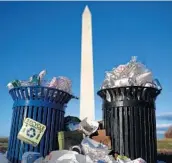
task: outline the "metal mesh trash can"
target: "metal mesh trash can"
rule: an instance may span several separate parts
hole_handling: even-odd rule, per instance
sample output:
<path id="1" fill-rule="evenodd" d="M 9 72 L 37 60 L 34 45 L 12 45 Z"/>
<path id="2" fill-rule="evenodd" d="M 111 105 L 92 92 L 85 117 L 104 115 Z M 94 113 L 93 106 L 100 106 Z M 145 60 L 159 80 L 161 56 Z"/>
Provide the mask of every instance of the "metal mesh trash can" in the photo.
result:
<path id="1" fill-rule="evenodd" d="M 31 87 L 18 87 L 11 90 L 9 92 L 13 99 L 14 100 L 13 109 L 12 121 L 9 141 L 7 157 L 12 163 L 16 163 L 21 162 L 22 157 L 23 153 L 28 152 L 26 151 L 39 152 L 42 156 L 46 156 L 50 151 L 58 149 L 58 142 L 57 133 L 63 129 L 64 123 L 64 117 L 66 104 L 71 100 L 74 96 L 60 90 L 52 88 L 46 87 L 33 86 Z M 17 137 L 18 133 L 22 126 L 24 118 L 30 118 L 39 122 L 46 126 L 46 130 L 38 146 L 34 147 L 21 141 Z"/>
<path id="2" fill-rule="evenodd" d="M 156 158 L 157 154 L 157 147 L 156 128 L 155 105 L 156 96 L 162 91 L 154 88 L 148 87 L 130 86 L 132 87 L 123 87 L 107 89 L 102 90 L 98 91 L 98 95 L 103 99 L 103 114 L 104 126 L 112 141 L 112 146 L 115 151 L 132 159 L 135 159 L 139 157 L 143 158 L 148 163 L 153 163 L 157 162 Z"/>

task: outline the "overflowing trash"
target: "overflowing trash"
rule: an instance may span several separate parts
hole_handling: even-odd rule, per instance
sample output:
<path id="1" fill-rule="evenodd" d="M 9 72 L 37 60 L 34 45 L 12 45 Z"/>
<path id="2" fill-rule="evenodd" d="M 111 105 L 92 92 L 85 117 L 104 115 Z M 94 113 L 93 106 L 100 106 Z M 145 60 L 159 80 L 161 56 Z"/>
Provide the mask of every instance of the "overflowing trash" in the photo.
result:
<path id="1" fill-rule="evenodd" d="M 36 74 L 32 76 L 27 80 L 14 80 L 11 82 L 7 84 L 8 89 L 10 90 L 16 87 L 20 87 L 33 86 L 38 86 L 54 88 L 61 90 L 70 94 L 72 94 L 72 84 L 71 79 L 70 81 L 67 77 L 61 76 L 57 77 L 53 77 L 52 80 L 49 81 L 44 79 L 46 74 L 47 74 L 46 70 L 41 71 L 39 74 Z"/>
<path id="2" fill-rule="evenodd" d="M 100 123 L 96 121 L 89 120 L 87 117 L 81 121 L 78 117 L 70 116 L 65 117 L 65 119 L 63 115 L 64 120 L 64 126 L 62 127 L 62 131 L 56 130 L 57 140 L 55 143 L 57 143 L 58 150 L 54 151 L 49 150 L 50 153 L 44 157 L 40 153 L 34 152 L 27 152 L 23 154 L 22 159 L 22 163 L 83 163 L 146 163 L 142 158 L 138 158 L 134 160 L 132 160 L 126 156 L 120 155 L 113 150 L 111 144 L 111 137 L 106 134 L 105 129 L 100 128 Z M 160 89 L 161 87 L 159 81 L 154 79 L 151 71 L 147 69 L 144 65 L 136 61 L 136 57 L 133 57 L 130 62 L 124 65 L 121 65 L 114 69 L 110 72 L 106 72 L 106 77 L 102 86 L 101 89 L 111 88 L 115 87 L 132 86 L 140 86 L 151 87 Z M 15 80 L 11 82 L 7 85 L 8 89 L 10 90 L 16 87 L 22 87 L 35 86 L 48 87 L 58 89 L 68 93 L 72 95 L 72 85 L 71 81 L 67 78 L 62 76 L 54 77 L 49 81 L 45 79 L 46 74 L 46 70 L 44 70 L 39 73 L 32 76 L 26 81 L 20 80 Z M 32 121 L 37 127 L 39 123 L 31 119 L 26 118 L 18 134 L 18 139 L 24 141 L 24 143 L 32 145 L 33 147 L 38 146 L 43 136 L 45 131 L 47 131 L 49 126 L 39 124 L 39 126 L 43 127 L 43 130 L 39 131 L 39 129 L 32 126 L 36 133 L 32 131 L 31 135 L 29 131 L 29 135 L 31 138 L 33 134 L 37 135 L 37 141 L 33 137 L 31 142 L 29 137 L 23 134 L 29 124 L 25 122 Z M 0 159 L 2 163 L 9 163 L 9 162 L 4 155 L 0 155 Z M 63 124 L 62 122 L 59 125 Z"/>
<path id="3" fill-rule="evenodd" d="M 99 123 L 96 121 L 88 120 L 90 119 L 86 118 L 81 121 L 80 122 L 79 118 L 71 116 L 67 116 L 67 118 L 66 116 L 64 122 L 65 126 L 65 130 L 68 131 L 72 131 L 81 130 L 85 135 L 89 136 L 97 131 L 98 127 L 99 127 Z"/>
<path id="4" fill-rule="evenodd" d="M 87 156 L 76 153 L 78 152 L 72 151 L 62 150 L 60 151 L 53 151 L 47 156 L 46 157 L 44 161 L 44 162 L 49 163 L 93 163 L 93 161 L 88 157 L 90 156 L 85 155 Z"/>
<path id="5" fill-rule="evenodd" d="M 150 70 L 146 68 L 146 66 L 139 62 L 137 62 L 137 58 L 136 57 L 132 57 L 131 61 L 124 65 L 120 65 L 117 67 L 112 69 L 112 71 L 108 72 L 106 72 L 105 79 L 102 85 L 101 89 L 113 88 L 115 87 L 134 86 L 140 86 L 151 87 L 161 89 L 161 86 L 158 80 L 157 79 L 153 79 L 153 75 L 151 71 Z"/>
<path id="6" fill-rule="evenodd" d="M 105 139 L 107 137 L 105 131 L 106 130 L 98 130 L 99 124 L 97 121 L 90 121 L 86 118 L 82 121 L 80 121 L 80 119 L 76 117 L 69 116 L 65 118 L 65 122 L 69 124 L 72 123 L 77 122 L 81 122 L 79 123 L 79 127 L 77 130 L 73 130 L 73 128 L 70 132 L 68 128 L 67 130 L 69 131 L 60 131 L 58 134 L 58 145 L 59 149 L 57 151 L 53 151 L 48 154 L 45 158 L 41 156 L 41 154 L 37 152 L 25 152 L 22 157 L 22 163 L 75 163 L 127 163 L 147 163 L 142 159 L 140 158 L 133 160 L 130 159 L 125 156 L 118 155 L 111 152 L 108 146 L 109 145 L 104 142 L 104 140 L 101 142 L 102 138 Z M 5 155 L 1 156 L 0 154 L 0 159 L 4 161 L 1 163 L 11 163 L 6 159 Z M 99 136 L 94 136 L 90 139 L 90 135 L 96 132 L 97 132 Z M 100 137 L 101 139 L 95 139 L 95 137 Z M 29 142 L 24 141 L 27 143 Z M 27 118 L 26 121 L 28 121 Z"/>
<path id="7" fill-rule="evenodd" d="M 111 162 L 113 160 L 111 156 L 108 155 L 109 151 L 107 146 L 97 142 L 93 140 L 88 137 L 87 137 L 83 139 L 82 143 L 81 143 L 84 154 L 89 156 L 94 162 L 97 162 L 99 160 L 106 162 Z"/>
<path id="8" fill-rule="evenodd" d="M 45 158 L 41 156 L 41 154 L 37 152 L 25 152 L 22 157 L 22 161 L 21 163 L 71 163 L 147 163 L 142 159 L 140 158 L 133 160 L 130 159 L 125 156 L 118 155 L 113 152 L 109 152 L 111 151 L 107 145 L 106 145 L 102 142 L 97 141 L 89 137 L 91 132 L 92 133 L 97 132 L 99 137 L 106 136 L 105 130 L 98 130 L 98 122 L 94 121 L 88 121 L 86 117 L 84 120 L 79 123 L 84 126 L 85 131 L 81 128 L 81 126 L 79 130 L 71 131 L 62 131 L 58 133 L 58 142 L 59 150 L 55 151 L 51 151 Z M 66 117 L 66 123 L 68 122 L 81 121 L 76 117 L 75 117 L 70 116 Z M 2 163 L 11 163 L 6 159 L 5 155 L 1 156 L 0 154 L 0 160 L 3 160 Z M 91 127 L 92 125 L 91 130 L 90 129 L 90 125 Z M 88 132 L 89 134 L 86 133 Z"/>
<path id="9" fill-rule="evenodd" d="M 99 127 L 99 123 L 96 121 L 88 120 L 90 119 L 86 118 L 80 122 L 80 128 L 84 133 L 84 134 L 88 136 L 92 134 L 97 131 L 98 127 Z"/>

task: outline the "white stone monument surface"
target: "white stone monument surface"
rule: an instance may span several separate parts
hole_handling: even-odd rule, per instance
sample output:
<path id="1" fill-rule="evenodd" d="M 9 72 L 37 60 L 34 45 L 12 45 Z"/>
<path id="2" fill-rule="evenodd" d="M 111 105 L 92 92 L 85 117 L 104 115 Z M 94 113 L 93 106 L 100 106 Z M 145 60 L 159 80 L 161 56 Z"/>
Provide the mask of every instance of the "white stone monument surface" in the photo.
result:
<path id="1" fill-rule="evenodd" d="M 81 48 L 81 76 L 80 95 L 80 119 L 82 120 L 87 117 L 87 118 L 91 120 L 95 120 L 95 109 L 94 90 L 94 79 L 93 60 L 92 33 L 92 18 L 91 13 L 88 7 L 89 6 L 86 6 L 82 15 L 82 29 Z"/>

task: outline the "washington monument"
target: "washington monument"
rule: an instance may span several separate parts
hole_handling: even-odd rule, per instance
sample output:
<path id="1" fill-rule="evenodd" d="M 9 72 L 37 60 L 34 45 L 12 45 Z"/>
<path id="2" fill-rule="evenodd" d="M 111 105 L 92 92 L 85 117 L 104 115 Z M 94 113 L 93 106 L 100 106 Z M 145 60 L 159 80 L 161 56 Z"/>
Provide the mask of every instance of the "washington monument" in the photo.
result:
<path id="1" fill-rule="evenodd" d="M 91 120 L 95 120 L 95 110 L 94 91 L 94 81 L 93 58 L 92 39 L 92 22 L 91 13 L 88 7 L 89 6 L 86 6 L 83 12 L 82 17 L 82 29 L 81 48 L 81 76 L 80 95 L 80 119 L 82 120 L 87 117 L 87 118 Z"/>

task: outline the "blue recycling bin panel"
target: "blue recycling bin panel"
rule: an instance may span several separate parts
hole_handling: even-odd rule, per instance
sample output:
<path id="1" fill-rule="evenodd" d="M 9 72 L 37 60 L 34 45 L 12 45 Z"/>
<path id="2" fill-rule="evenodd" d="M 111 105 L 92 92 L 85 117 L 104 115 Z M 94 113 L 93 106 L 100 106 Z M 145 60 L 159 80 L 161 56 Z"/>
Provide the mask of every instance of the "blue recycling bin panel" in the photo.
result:
<path id="1" fill-rule="evenodd" d="M 47 87 L 33 86 L 29 87 L 18 87 L 10 90 L 9 92 L 13 100 L 14 100 L 13 109 L 12 121 L 10 133 L 7 157 L 12 163 L 16 163 L 21 162 L 22 157 L 23 153 L 30 151 L 35 152 L 39 152 L 42 156 L 46 156 L 50 151 L 58 149 L 58 143 L 57 132 L 63 130 L 64 124 L 64 117 L 66 105 L 71 99 L 75 97 L 63 91 L 56 89 Z M 35 147 L 24 142 L 16 138 L 22 126 L 24 118 L 30 118 L 43 124 L 46 126 L 45 132 L 39 144 Z"/>

